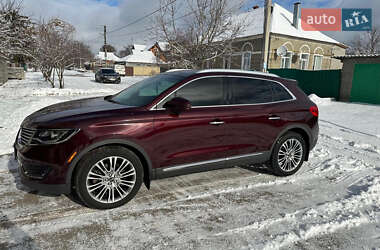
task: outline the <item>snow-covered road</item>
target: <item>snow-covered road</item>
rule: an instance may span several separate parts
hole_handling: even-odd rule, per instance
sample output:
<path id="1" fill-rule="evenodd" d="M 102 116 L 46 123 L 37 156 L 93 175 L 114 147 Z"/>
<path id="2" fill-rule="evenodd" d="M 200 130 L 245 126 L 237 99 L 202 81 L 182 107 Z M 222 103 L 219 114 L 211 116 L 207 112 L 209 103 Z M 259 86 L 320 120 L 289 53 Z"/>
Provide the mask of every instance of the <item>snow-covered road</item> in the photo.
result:
<path id="1" fill-rule="evenodd" d="M 94 84 L 84 77 L 68 76 L 66 85 L 72 84 L 65 95 L 33 95 L 33 90 L 21 83 L 12 82 L 0 88 L 0 108 L 1 112 L 0 133 L 2 140 L 0 162 L 0 249 L 23 249 L 27 248 L 44 249 L 88 249 L 92 248 L 123 249 L 320 249 L 380 249 L 380 106 L 360 104 L 339 103 L 313 97 L 320 109 L 320 135 L 318 144 L 311 154 L 310 159 L 296 175 L 284 178 L 274 177 L 262 166 L 245 166 L 154 181 L 149 192 L 144 186 L 133 201 L 122 207 L 108 211 L 91 210 L 76 203 L 65 196 L 56 197 L 37 195 L 20 184 L 17 172 L 17 164 L 9 154 L 16 130 L 25 115 L 43 106 L 60 101 L 83 97 L 84 93 L 92 95 L 112 93 L 134 82 L 134 78 L 124 79 L 122 86 L 96 85 L 98 92 L 85 84 Z M 91 89 L 73 96 L 76 84 L 83 84 L 83 89 Z M 34 74 L 28 80 L 37 82 L 38 75 Z M 41 87 L 36 87 L 35 92 L 41 94 Z"/>

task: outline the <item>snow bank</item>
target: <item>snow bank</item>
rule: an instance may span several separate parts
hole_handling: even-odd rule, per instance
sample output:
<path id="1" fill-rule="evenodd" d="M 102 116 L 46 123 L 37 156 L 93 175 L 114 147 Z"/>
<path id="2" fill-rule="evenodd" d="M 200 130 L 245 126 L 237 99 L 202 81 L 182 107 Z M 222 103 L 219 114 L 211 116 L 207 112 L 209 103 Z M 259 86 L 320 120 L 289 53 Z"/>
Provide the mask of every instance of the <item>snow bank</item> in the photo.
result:
<path id="1" fill-rule="evenodd" d="M 335 100 L 333 99 L 335 98 L 322 98 L 318 96 L 315 94 L 310 94 L 309 97 L 309 99 L 319 106 L 326 106 L 331 104 L 331 101 Z"/>

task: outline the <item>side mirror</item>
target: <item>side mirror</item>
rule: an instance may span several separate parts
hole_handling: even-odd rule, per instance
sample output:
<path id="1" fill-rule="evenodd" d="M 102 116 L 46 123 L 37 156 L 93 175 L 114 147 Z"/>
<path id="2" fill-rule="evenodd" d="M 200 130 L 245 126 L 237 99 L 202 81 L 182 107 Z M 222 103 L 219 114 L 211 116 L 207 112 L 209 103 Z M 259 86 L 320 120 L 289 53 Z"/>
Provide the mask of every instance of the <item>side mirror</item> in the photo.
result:
<path id="1" fill-rule="evenodd" d="M 164 108 L 169 111 L 169 113 L 176 115 L 177 115 L 187 110 L 190 110 L 191 108 L 191 104 L 188 100 L 181 97 L 175 97 L 164 104 L 163 107 Z"/>

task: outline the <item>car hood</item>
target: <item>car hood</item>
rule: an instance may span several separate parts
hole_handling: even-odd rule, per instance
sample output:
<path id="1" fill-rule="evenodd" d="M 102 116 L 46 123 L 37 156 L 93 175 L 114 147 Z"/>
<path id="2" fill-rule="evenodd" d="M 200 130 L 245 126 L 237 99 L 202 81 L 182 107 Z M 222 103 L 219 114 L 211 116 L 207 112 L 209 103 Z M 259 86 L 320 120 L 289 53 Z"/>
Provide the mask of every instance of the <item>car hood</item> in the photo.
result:
<path id="1" fill-rule="evenodd" d="M 92 118 L 93 117 L 106 116 L 110 116 L 114 111 L 121 110 L 127 110 L 133 108 L 128 106 L 123 105 L 107 101 L 105 97 L 98 97 L 94 98 L 90 98 L 71 101 L 55 104 L 44 108 L 33 113 L 26 118 L 25 119 L 22 124 L 22 127 L 36 128 L 39 127 L 48 127 L 53 126 L 57 123 L 63 123 L 69 121 L 73 123 Z"/>

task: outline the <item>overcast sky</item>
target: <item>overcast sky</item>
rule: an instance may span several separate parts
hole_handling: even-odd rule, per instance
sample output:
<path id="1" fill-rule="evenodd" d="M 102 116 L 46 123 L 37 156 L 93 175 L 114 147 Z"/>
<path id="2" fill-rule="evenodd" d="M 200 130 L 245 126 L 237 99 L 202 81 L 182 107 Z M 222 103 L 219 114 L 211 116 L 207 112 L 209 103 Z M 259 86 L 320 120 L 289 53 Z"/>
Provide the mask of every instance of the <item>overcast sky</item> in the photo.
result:
<path id="1" fill-rule="evenodd" d="M 108 33 L 108 43 L 115 46 L 119 50 L 124 46 L 133 43 L 141 43 L 146 44 L 151 43 L 153 38 L 150 32 L 140 32 L 152 27 L 153 18 L 149 18 L 135 24 L 120 30 L 113 32 L 111 31 L 116 30 L 157 9 L 159 0 L 24 0 L 24 12 L 36 19 L 42 18 L 47 19 L 51 17 L 58 17 L 74 25 L 77 31 L 77 38 L 89 44 L 94 52 L 98 51 L 103 42 L 103 25 L 107 25 Z M 380 18 L 374 18 L 380 15 L 380 0 L 305 0 L 301 2 L 301 8 L 312 8 L 316 7 L 325 8 L 373 8 L 373 22 L 380 26 Z M 345 43 L 360 33 L 352 32 L 328 32 L 327 34 L 341 42 Z M 250 8 L 255 5 L 263 6 L 265 0 L 247 0 L 240 11 L 246 11 Z M 272 0 L 291 11 L 293 10 L 293 4 L 297 0 Z M 177 0 L 178 4 L 186 0 Z"/>

